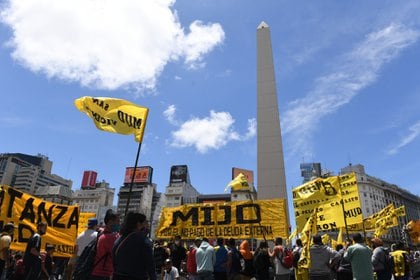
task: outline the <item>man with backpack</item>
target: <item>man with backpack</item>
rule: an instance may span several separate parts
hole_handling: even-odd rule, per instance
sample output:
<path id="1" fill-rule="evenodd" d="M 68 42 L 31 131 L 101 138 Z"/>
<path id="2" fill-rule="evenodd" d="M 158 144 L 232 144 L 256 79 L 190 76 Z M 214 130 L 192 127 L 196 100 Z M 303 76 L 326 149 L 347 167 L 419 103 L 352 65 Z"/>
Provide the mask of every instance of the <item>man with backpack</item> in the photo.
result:
<path id="1" fill-rule="evenodd" d="M 290 279 L 291 269 L 290 269 L 293 265 L 293 259 L 292 252 L 282 246 L 283 242 L 282 238 L 278 236 L 275 240 L 275 245 L 274 249 L 270 252 L 269 253 L 270 256 L 273 260 L 274 268 L 275 280 L 288 280 Z"/>
<path id="2" fill-rule="evenodd" d="M 35 280 L 39 278 L 41 271 L 41 236 L 45 234 L 47 230 L 47 223 L 43 222 L 38 222 L 37 227 L 37 232 L 32 235 L 27 244 L 23 259 L 23 261 L 25 268 L 25 279 L 31 280 Z"/>
<path id="3" fill-rule="evenodd" d="M 383 247 L 383 243 L 381 239 L 377 238 L 372 238 L 371 242 L 373 250 L 372 257 L 372 263 L 374 271 L 377 276 L 377 280 L 389 280 L 392 278 L 392 274 L 394 267 L 393 263 L 393 259 L 389 252 L 388 248 Z"/>
<path id="4" fill-rule="evenodd" d="M 395 249 L 391 254 L 393 258 L 394 264 L 394 271 L 393 275 L 395 280 L 407 280 L 409 279 L 410 269 L 410 263 L 408 259 L 408 252 L 404 250 L 404 245 L 402 242 L 398 242 L 395 246 Z"/>

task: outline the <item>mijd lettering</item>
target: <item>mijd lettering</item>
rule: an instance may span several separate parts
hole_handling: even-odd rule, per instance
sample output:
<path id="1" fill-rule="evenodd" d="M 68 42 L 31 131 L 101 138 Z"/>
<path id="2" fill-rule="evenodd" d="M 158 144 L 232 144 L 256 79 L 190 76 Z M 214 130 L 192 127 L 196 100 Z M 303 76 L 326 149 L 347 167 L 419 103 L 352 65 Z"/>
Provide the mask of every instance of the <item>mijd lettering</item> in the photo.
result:
<path id="1" fill-rule="evenodd" d="M 172 221 L 170 226 L 176 226 L 179 218 L 183 222 L 190 220 L 192 226 L 199 226 L 199 220 L 203 222 L 200 223 L 201 226 L 214 225 L 224 225 L 231 224 L 232 220 L 231 210 L 231 206 L 225 205 L 224 206 L 215 206 L 191 207 L 186 214 L 179 210 L 172 213 Z M 250 203 L 251 204 L 236 205 L 236 217 L 235 224 L 248 224 L 257 223 L 261 222 L 261 210 L 259 205 Z M 223 212 L 224 219 L 221 221 L 216 220 L 214 213 L 217 207 L 217 211 Z M 244 215 L 247 209 L 255 213 L 254 218 L 247 219 Z"/>
<path id="2" fill-rule="evenodd" d="M 137 129 L 140 129 L 142 123 L 142 119 L 128 114 L 120 110 L 118 110 L 117 114 L 120 121 L 123 123 L 127 124 L 127 126 Z"/>
<path id="3" fill-rule="evenodd" d="M 346 218 L 354 217 L 358 217 L 357 216 L 362 214 L 362 209 L 359 207 L 358 207 L 345 211 L 344 212 Z"/>

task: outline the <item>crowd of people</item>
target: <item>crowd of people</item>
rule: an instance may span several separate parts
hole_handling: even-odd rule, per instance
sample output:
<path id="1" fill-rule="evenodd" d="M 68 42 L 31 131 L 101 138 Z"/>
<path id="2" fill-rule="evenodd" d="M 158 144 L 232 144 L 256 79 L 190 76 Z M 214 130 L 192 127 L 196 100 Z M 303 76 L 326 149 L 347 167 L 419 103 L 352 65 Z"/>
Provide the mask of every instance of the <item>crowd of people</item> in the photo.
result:
<path id="1" fill-rule="evenodd" d="M 249 280 L 253 279 L 264 280 L 345 280 L 349 279 L 364 280 L 403 280 L 420 279 L 420 252 L 407 250 L 402 242 L 398 242 L 387 249 L 380 238 L 373 238 L 367 245 L 360 234 L 354 234 L 351 239 L 333 248 L 323 243 L 320 235 L 313 236 L 309 252 L 310 258 L 303 266 L 300 262 L 305 246 L 299 238 L 292 248 L 284 246 L 282 238 L 276 238 L 270 247 L 271 242 L 260 241 L 253 251 L 254 243 L 250 244 L 248 240 L 222 239 L 210 240 L 205 237 L 187 241 L 181 240 L 181 236 L 175 236 L 172 241 L 150 240 L 149 235 L 148 222 L 142 213 L 128 213 L 120 228 L 120 217 L 111 210 L 106 213 L 103 227 L 99 227 L 97 218 L 89 219 L 87 229 L 77 237 L 76 256 L 70 259 L 54 257 L 55 245 L 47 244 L 41 249 L 42 236 L 47 232 L 47 225 L 44 221 L 37 224 L 37 232 L 29 239 L 25 252 L 11 252 L 10 247 L 15 226 L 11 223 L 4 224 L 0 238 L 0 280 L 8 279 L 25 280 L 51 279 L 100 280 L 154 280 L 158 279 L 167 280 L 183 279 L 200 280 Z M 86 267 L 87 255 L 93 259 Z M 293 263 L 287 261 L 290 256 Z"/>

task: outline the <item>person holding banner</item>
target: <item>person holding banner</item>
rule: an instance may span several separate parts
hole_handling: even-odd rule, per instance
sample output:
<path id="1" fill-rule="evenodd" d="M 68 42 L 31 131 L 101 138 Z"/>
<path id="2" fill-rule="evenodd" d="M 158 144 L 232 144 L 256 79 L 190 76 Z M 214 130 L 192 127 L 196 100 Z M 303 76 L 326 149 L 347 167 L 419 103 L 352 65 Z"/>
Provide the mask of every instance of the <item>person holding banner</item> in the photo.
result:
<path id="1" fill-rule="evenodd" d="M 27 244 L 26 249 L 24 255 L 23 262 L 25 267 L 25 271 L 24 275 L 26 280 L 37 280 L 41 272 L 41 236 L 45 234 L 47 230 L 47 223 L 40 221 L 37 225 L 37 232 L 32 235 Z"/>
<path id="2" fill-rule="evenodd" d="M 8 223 L 3 227 L 0 239 L 0 277 L 1 277 L 3 273 L 7 273 L 7 271 L 10 267 L 10 257 L 11 259 L 10 252 L 10 245 L 13 238 L 12 238 L 14 230 L 15 227 L 13 223 Z M 4 277 L 0 278 L 4 280 Z"/>

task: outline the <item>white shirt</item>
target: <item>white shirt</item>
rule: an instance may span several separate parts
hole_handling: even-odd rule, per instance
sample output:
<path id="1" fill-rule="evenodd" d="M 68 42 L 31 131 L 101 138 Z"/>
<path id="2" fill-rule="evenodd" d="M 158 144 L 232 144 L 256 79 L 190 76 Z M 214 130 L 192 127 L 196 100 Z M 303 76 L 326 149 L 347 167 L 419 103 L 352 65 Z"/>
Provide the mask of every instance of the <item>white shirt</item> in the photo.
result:
<path id="1" fill-rule="evenodd" d="M 178 278 L 179 278 L 179 276 L 178 269 L 175 267 L 173 265 L 171 269 L 168 273 L 166 269 L 164 269 L 164 276 L 163 280 L 174 280 Z"/>
<path id="2" fill-rule="evenodd" d="M 83 232 L 77 237 L 77 242 L 76 242 L 78 250 L 77 253 L 78 258 L 82 253 L 84 249 L 91 241 L 95 239 L 98 233 L 94 230 L 92 229 L 88 229 Z"/>

